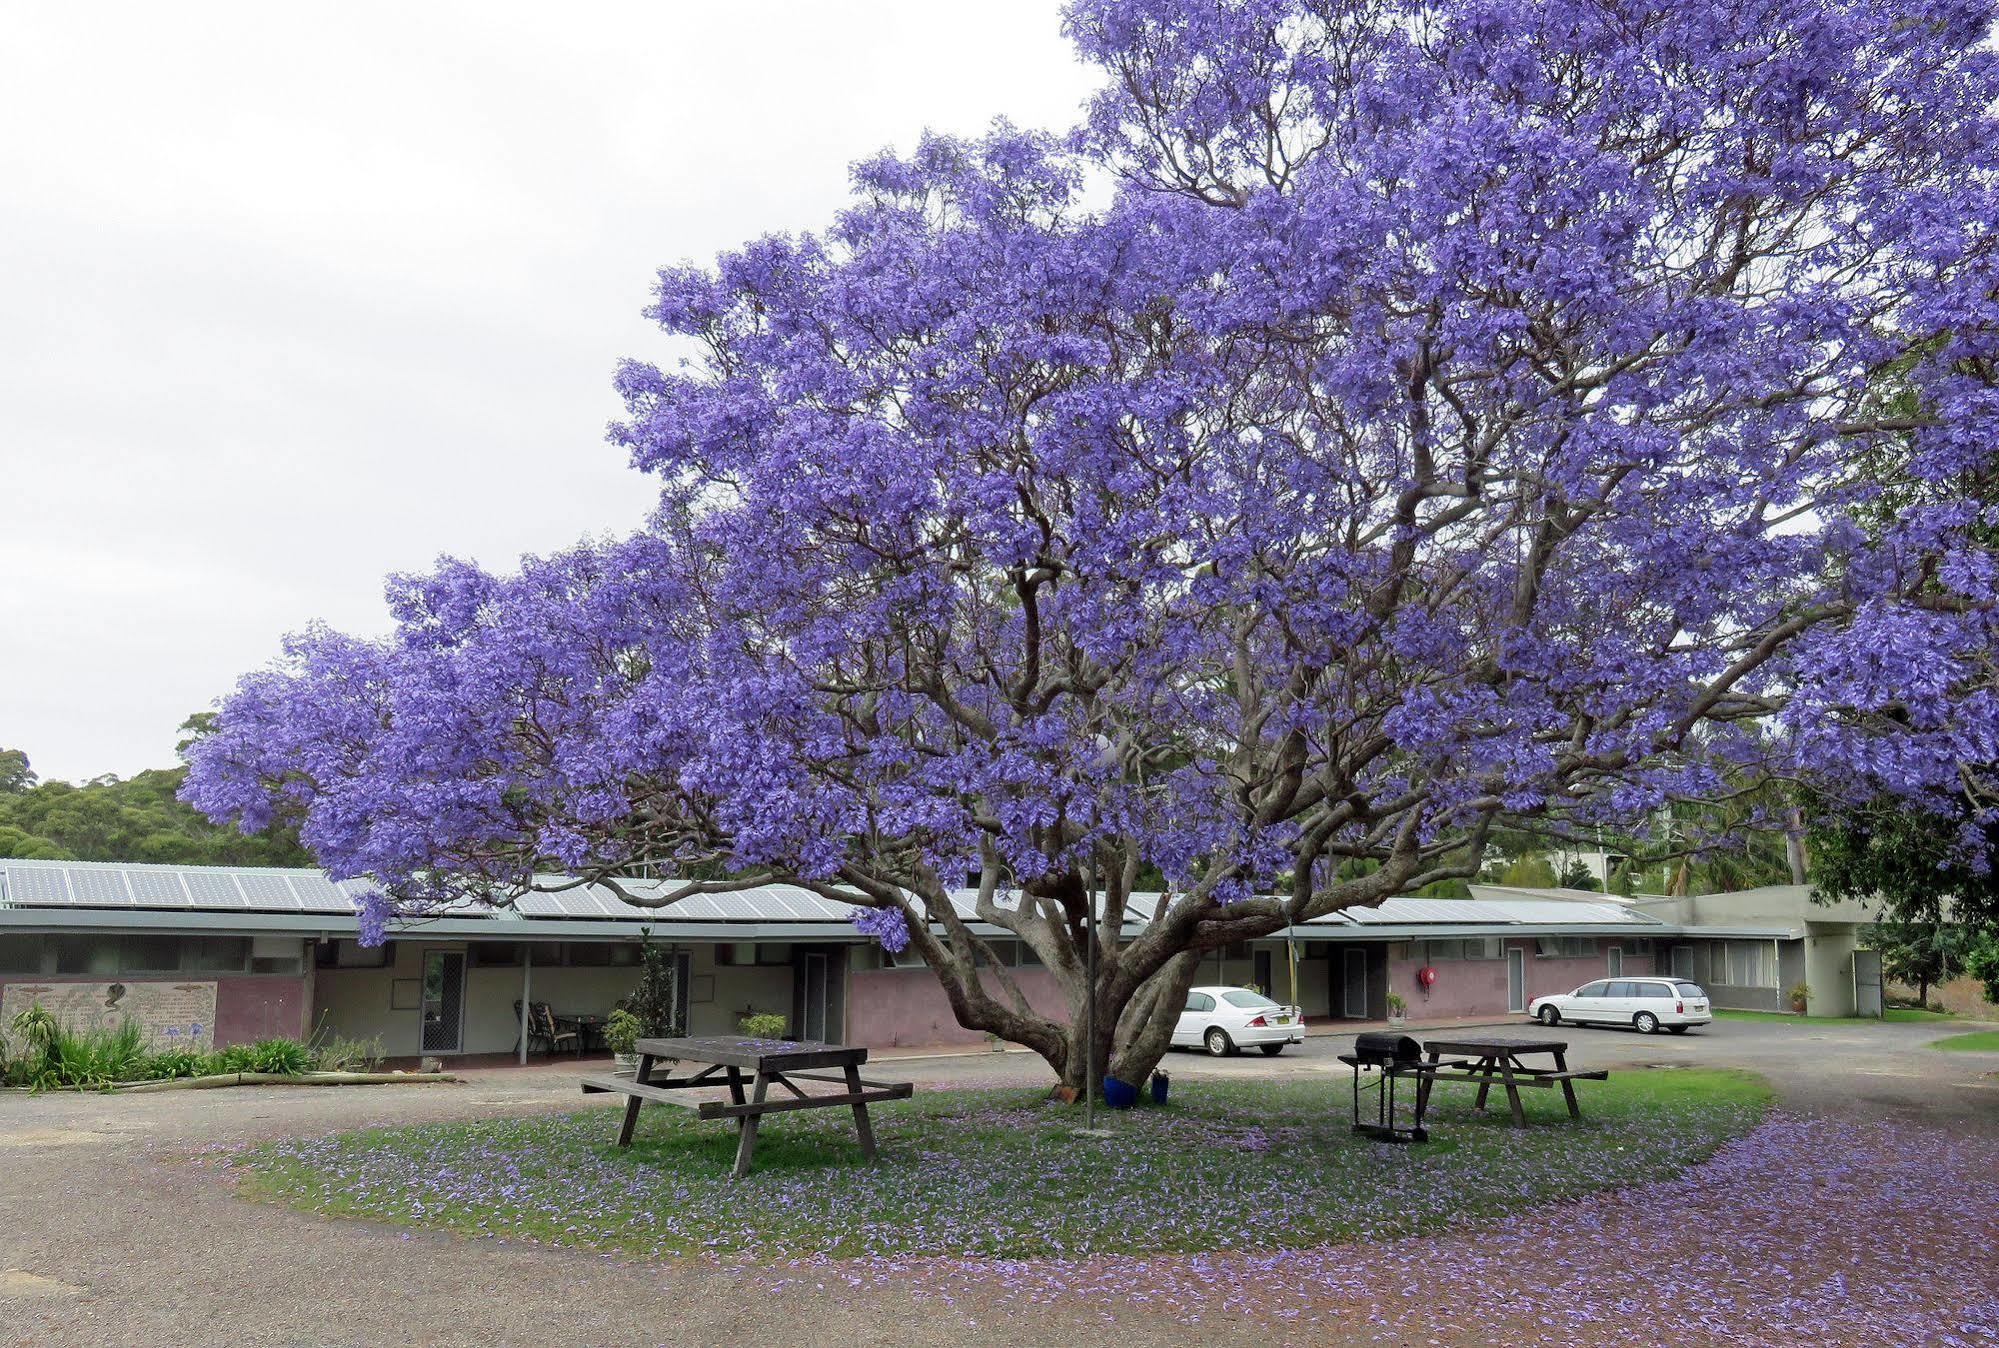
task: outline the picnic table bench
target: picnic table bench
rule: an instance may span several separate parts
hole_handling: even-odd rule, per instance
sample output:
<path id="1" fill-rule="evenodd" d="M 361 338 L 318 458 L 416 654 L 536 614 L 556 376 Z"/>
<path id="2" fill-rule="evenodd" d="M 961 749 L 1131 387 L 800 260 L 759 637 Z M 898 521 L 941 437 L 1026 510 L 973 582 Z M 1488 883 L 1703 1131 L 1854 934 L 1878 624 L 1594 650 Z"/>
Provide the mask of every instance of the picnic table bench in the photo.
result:
<path id="1" fill-rule="evenodd" d="M 1573 1082 L 1580 1080 L 1608 1080 L 1607 1070 L 1569 1070 L 1566 1061 L 1567 1043 L 1514 1037 L 1469 1037 L 1427 1040 L 1424 1046 L 1427 1061 L 1412 1074 L 1418 1076 L 1416 1118 L 1423 1118 L 1432 1088 L 1437 1081 L 1474 1081 L 1479 1087 L 1474 1107 L 1483 1112 L 1491 1088 L 1497 1083 L 1505 1090 L 1513 1124 L 1524 1128 L 1526 1121 L 1519 1092 L 1522 1087 L 1561 1089 L 1571 1118 L 1581 1117 Z M 1532 1056 L 1552 1057 L 1553 1068 L 1534 1067 L 1522 1060 Z M 1459 1055 L 1455 1061 L 1441 1061 L 1446 1054 Z"/>
<path id="2" fill-rule="evenodd" d="M 739 1138 L 732 1178 L 740 1178 L 749 1171 L 760 1119 L 765 1114 L 850 1105 L 864 1156 L 873 1161 L 877 1151 L 868 1112 L 869 1103 L 910 1097 L 913 1084 L 865 1081 L 858 1072 L 869 1051 L 859 1046 L 727 1036 L 641 1039 L 633 1046 L 639 1060 L 634 1075 L 585 1076 L 582 1080 L 583 1093 L 620 1093 L 628 1097 L 616 1145 L 629 1146 L 641 1106 L 647 1102 L 676 1104 L 694 1109 L 700 1118 L 734 1119 Z M 694 1087 L 728 1087 L 729 1101 L 694 1101 L 675 1093 Z M 706 1064 L 697 1074 L 655 1076 L 655 1068 L 660 1062 Z M 844 1085 L 843 1091 L 809 1095 L 797 1085 L 798 1080 Z M 767 1098 L 772 1085 L 784 1088 L 792 1098 Z M 808 1069 L 839 1069 L 838 1075 Z"/>

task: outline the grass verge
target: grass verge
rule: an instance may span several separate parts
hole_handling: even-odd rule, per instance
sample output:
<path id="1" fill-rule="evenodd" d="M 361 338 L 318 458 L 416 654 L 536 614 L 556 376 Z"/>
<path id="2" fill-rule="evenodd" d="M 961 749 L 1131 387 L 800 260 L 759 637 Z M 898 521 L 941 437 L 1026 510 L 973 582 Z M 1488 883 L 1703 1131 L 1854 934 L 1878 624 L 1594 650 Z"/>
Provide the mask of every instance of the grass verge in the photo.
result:
<path id="1" fill-rule="evenodd" d="M 1841 1017 L 1802 1015 L 1796 1013 L 1716 1008 L 1712 1013 L 1716 1019 L 1743 1021 L 1849 1025 L 1877 1023 L 1870 1017 Z M 1923 1023 L 1952 1021 L 1955 1017 L 1950 1013 L 1929 1011 L 1913 1008 L 1887 1008 L 1880 1020 L 1889 1023 Z"/>
<path id="2" fill-rule="evenodd" d="M 1952 1051 L 1999 1052 L 1999 1030 L 1990 1030 L 1952 1036 L 1933 1041 L 1931 1047 Z"/>
<path id="3" fill-rule="evenodd" d="M 642 1256 L 702 1253 L 742 1260 L 943 1254 L 1006 1257 L 1286 1247 L 1401 1236 L 1517 1213 L 1523 1206 L 1673 1175 L 1761 1120 L 1772 1096 L 1760 1079 L 1734 1070 L 1630 1070 L 1580 1087 L 1585 1118 L 1570 1122 L 1557 1091 L 1526 1091 L 1532 1127 L 1520 1131 L 1472 1110 L 1469 1087 L 1441 1086 L 1433 1103 L 1431 1143 L 1405 1148 L 1351 1134 L 1346 1081 L 1178 1084 L 1172 1104 L 1115 1115 L 1108 1142 L 1070 1137 L 1081 1113 L 1022 1089 L 936 1090 L 873 1111 L 882 1154 L 876 1166 L 863 1164 L 844 1109 L 772 1116 L 759 1135 L 756 1172 L 731 1185 L 734 1130 L 668 1106 L 648 1106 L 631 1149 L 614 1148 L 615 1110 L 367 1130 L 259 1145 L 233 1158 L 245 1194 L 321 1213 Z"/>

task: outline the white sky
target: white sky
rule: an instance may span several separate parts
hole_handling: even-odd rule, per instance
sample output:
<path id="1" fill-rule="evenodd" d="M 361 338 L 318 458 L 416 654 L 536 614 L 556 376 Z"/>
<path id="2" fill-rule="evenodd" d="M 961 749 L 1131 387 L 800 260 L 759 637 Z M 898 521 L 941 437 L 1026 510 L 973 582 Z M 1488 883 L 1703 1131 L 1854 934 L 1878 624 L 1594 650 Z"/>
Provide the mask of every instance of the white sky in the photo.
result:
<path id="1" fill-rule="evenodd" d="M 657 356 L 665 340 L 638 315 L 657 265 L 711 256 L 761 233 L 823 226 L 844 199 L 846 164 L 888 144 L 907 149 L 924 127 L 975 133 L 1001 113 L 1026 126 L 1068 126 L 1092 82 L 1060 37 L 1056 0 L 713 4 L 517 6 L 476 3 L 10 5 L 0 29 L 0 747 L 22 747 L 46 780 L 171 765 L 176 725 L 275 654 L 280 634 L 318 618 L 357 632 L 382 630 L 381 577 L 451 552 L 494 565 L 638 522 L 652 492 L 602 435 L 619 408 L 608 381 L 619 356 Z"/>

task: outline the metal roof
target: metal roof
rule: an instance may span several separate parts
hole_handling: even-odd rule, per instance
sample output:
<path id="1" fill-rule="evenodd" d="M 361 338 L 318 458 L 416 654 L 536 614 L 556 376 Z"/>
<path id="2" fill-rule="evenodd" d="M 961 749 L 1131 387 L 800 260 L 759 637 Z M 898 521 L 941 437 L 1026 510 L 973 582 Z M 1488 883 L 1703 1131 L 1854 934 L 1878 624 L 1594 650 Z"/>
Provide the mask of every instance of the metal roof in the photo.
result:
<path id="1" fill-rule="evenodd" d="M 353 921 L 355 899 L 368 887 L 360 881 L 335 882 L 318 869 L 234 868 L 0 859 L 0 910 L 12 910 L 7 926 L 50 924 L 27 914 L 124 913 L 126 926 L 218 927 L 222 916 L 245 918 L 244 927 L 272 928 L 251 916 L 292 918 L 283 929 L 345 930 Z M 531 891 L 498 908 L 468 903 L 443 913 L 407 919 L 398 929 L 450 930 L 505 939 L 553 938 L 557 931 L 631 935 L 639 926 L 722 939 L 758 939 L 747 930 L 786 931 L 790 938 L 862 939 L 849 923 L 850 907 L 794 885 L 765 884 L 738 891 L 690 896 L 664 908 L 628 903 L 601 884 Z M 1511 932 L 1523 935 L 1613 929 L 1671 933 L 1681 928 L 1608 899 L 1514 891 L 1521 896 L 1470 899 L 1392 898 L 1376 907 L 1340 911 L 1286 930 L 1294 937 L 1333 939 L 1339 930 L 1373 939 Z M 1152 920 L 1165 895 L 1146 892 L 1129 896 L 1124 931 L 1133 936 Z M 681 882 L 667 879 L 620 879 L 619 884 L 637 897 L 662 897 Z M 976 920 L 976 890 L 953 893 L 956 912 L 988 935 L 1007 935 Z M 111 925 L 102 915 L 75 925 Z M 165 921 L 167 914 L 189 915 L 187 921 Z M 548 876 L 537 882 L 560 885 L 562 877 Z"/>

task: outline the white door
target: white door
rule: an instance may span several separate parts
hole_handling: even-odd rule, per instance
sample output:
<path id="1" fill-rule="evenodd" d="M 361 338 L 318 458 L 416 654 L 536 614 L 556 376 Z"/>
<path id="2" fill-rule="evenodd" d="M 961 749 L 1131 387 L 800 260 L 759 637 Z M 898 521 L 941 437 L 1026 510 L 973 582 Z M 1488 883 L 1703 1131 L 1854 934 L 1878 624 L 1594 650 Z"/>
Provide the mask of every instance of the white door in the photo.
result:
<path id="1" fill-rule="evenodd" d="M 1620 976 L 1622 972 L 1622 951 L 1621 946 L 1613 945 L 1607 948 L 1607 974 L 1613 978 Z"/>
<path id="2" fill-rule="evenodd" d="M 1366 972 L 1367 958 L 1365 950 L 1348 948 L 1344 955 L 1343 998 L 1344 1014 L 1350 1018 L 1366 1018 L 1368 1013 Z"/>
<path id="3" fill-rule="evenodd" d="M 1524 1012 L 1527 1004 L 1524 973 L 1524 951 L 1516 947 L 1507 950 L 1507 984 L 1508 1010 L 1514 1012 Z"/>

